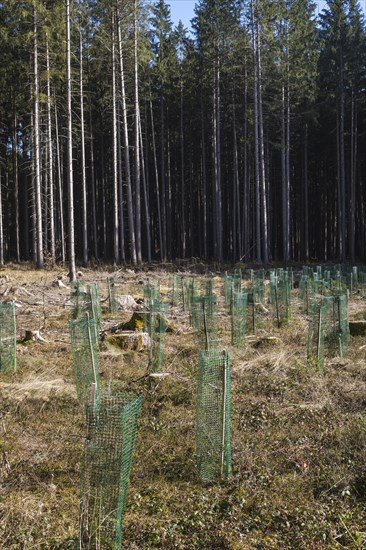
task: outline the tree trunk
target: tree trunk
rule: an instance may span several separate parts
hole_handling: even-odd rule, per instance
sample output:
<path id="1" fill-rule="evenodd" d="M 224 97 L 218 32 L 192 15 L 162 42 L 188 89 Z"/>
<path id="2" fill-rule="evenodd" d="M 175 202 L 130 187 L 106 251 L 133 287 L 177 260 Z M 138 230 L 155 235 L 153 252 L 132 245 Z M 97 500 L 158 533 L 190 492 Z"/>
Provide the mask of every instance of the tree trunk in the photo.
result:
<path id="1" fill-rule="evenodd" d="M 220 71 L 219 60 L 217 57 L 214 75 L 213 88 L 213 139 L 214 173 L 214 235 L 215 259 L 222 263 L 223 260 L 222 231 L 222 208 L 221 185 L 221 133 L 220 110 Z"/>
<path id="2" fill-rule="evenodd" d="M 127 115 L 124 68 L 123 61 L 122 39 L 121 34 L 120 15 L 117 8 L 117 22 L 118 44 L 119 63 L 120 73 L 121 98 L 122 108 L 123 132 L 125 159 L 126 180 L 127 188 L 127 201 L 128 223 L 129 230 L 130 250 L 132 263 L 136 264 L 137 260 L 134 217 L 132 189 L 131 174 L 129 150 L 129 145 L 128 126 Z"/>
<path id="3" fill-rule="evenodd" d="M 259 135 L 259 148 L 260 170 L 261 211 L 262 217 L 263 252 L 263 259 L 264 263 L 268 263 L 268 238 L 267 215 L 266 181 L 266 179 L 264 145 L 263 118 L 262 86 L 262 75 L 261 54 L 260 33 L 258 28 L 257 31 L 257 50 L 258 72 L 258 113 Z"/>
<path id="4" fill-rule="evenodd" d="M 208 207 L 207 186 L 206 163 L 206 147 L 205 126 L 204 119 L 203 98 L 201 94 L 201 156 L 202 170 L 201 168 L 202 176 L 202 189 L 203 223 L 203 250 L 204 258 L 207 259 L 208 257 Z"/>
<path id="5" fill-rule="evenodd" d="M 31 157 L 31 173 L 29 190 L 30 198 L 29 202 L 30 210 L 31 232 L 30 230 L 31 238 L 31 255 L 33 263 L 37 263 L 37 226 L 36 213 L 35 190 L 35 175 L 36 171 L 35 154 L 35 122 L 34 110 L 30 114 L 31 130 L 29 153 Z M 34 93 L 34 88 L 32 83 L 31 86 L 31 95 L 35 94 Z M 7 179 L 7 168 L 5 174 L 5 179 Z"/>
<path id="6" fill-rule="evenodd" d="M 63 197 L 63 193 L 62 184 L 63 180 L 62 169 L 61 155 L 59 138 L 59 134 L 58 117 L 55 96 L 54 94 L 55 114 L 55 127 L 56 141 L 57 163 L 57 177 L 58 181 L 57 186 L 58 190 L 59 210 L 59 223 L 60 235 L 61 255 L 61 259 L 64 264 L 66 260 L 65 241 L 64 220 Z"/>
<path id="7" fill-rule="evenodd" d="M 167 160 L 166 179 L 167 183 L 166 192 L 166 228 L 167 234 L 166 257 L 171 260 L 172 242 L 172 197 L 171 174 L 171 139 L 169 126 L 168 125 L 167 134 Z M 167 109 L 167 120 L 169 120 L 169 112 Z"/>
<path id="8" fill-rule="evenodd" d="M 309 187 L 308 174 L 308 128 L 307 123 L 305 123 L 304 140 L 304 179 L 303 183 L 304 195 L 304 210 L 303 214 L 304 218 L 304 257 L 305 261 L 309 261 L 309 192 L 308 185 Z"/>
<path id="9" fill-rule="evenodd" d="M 162 258 L 165 260 L 167 256 L 167 234 L 166 227 L 167 229 L 166 218 L 166 195 L 165 152 L 165 112 L 164 114 L 165 98 L 163 85 L 161 82 L 160 103 L 160 126 L 161 130 L 160 141 L 160 151 L 161 173 L 161 192 L 160 196 L 161 200 L 162 228 L 162 241 L 163 245 Z"/>
<path id="10" fill-rule="evenodd" d="M 350 192 L 349 225 L 349 239 L 350 259 L 352 263 L 355 261 L 355 231 L 356 193 L 356 177 L 357 155 L 357 120 L 356 103 L 354 91 L 352 89 L 351 98 L 351 132 L 350 163 Z"/>
<path id="11" fill-rule="evenodd" d="M 286 134 L 285 111 L 285 87 L 286 86 L 282 85 L 281 110 L 281 183 L 282 212 L 282 255 L 283 261 L 287 262 L 287 250 L 288 246 L 287 241 L 288 215 L 287 208 L 287 198 L 286 187 L 287 183 L 286 162 Z"/>
<path id="12" fill-rule="evenodd" d="M 249 188 L 248 165 L 248 108 L 247 104 L 248 100 L 247 63 L 246 55 L 245 57 L 244 80 L 244 110 L 243 133 L 243 198 L 242 242 L 242 249 L 240 252 L 240 259 L 247 259 L 249 254 L 250 248 L 249 212 L 250 190 Z"/>
<path id="13" fill-rule="evenodd" d="M 80 115 L 81 137 L 81 168 L 82 214 L 82 247 L 83 265 L 86 266 L 88 262 L 88 227 L 87 204 L 86 173 L 86 161 L 85 138 L 84 106 L 83 71 L 83 51 L 82 28 L 80 26 L 79 43 L 79 67 L 80 65 L 79 74 L 80 98 Z"/>
<path id="14" fill-rule="evenodd" d="M 39 85 L 38 62 L 38 33 L 37 12 L 34 6 L 34 53 L 33 51 L 34 59 L 34 166 L 35 170 L 34 175 L 35 206 L 36 226 L 36 264 L 38 268 L 43 268 L 44 263 L 43 246 L 42 213 L 41 186 L 41 161 L 40 138 L 40 124 L 39 101 Z"/>
<path id="15" fill-rule="evenodd" d="M 138 123 L 140 143 L 141 161 L 142 174 L 143 190 L 143 196 L 145 216 L 146 230 L 147 259 L 150 264 L 152 259 L 151 250 L 151 244 L 150 215 L 150 211 L 148 193 L 148 188 L 146 174 L 146 170 L 144 158 L 143 142 L 142 131 L 141 125 L 140 112 L 139 113 Z"/>
<path id="16" fill-rule="evenodd" d="M 217 107 L 216 111 L 217 121 L 217 141 L 216 139 L 217 147 L 217 194 L 216 194 L 218 210 L 217 226 L 218 246 L 218 258 L 221 263 L 223 260 L 223 232 L 222 209 L 222 176 L 221 153 L 221 74 L 220 59 L 218 56 L 217 63 L 217 77 L 216 81 L 217 87 L 216 91 Z"/>
<path id="17" fill-rule="evenodd" d="M 286 110 L 286 214 L 287 225 L 286 240 L 286 250 L 285 261 L 288 262 L 292 256 L 290 255 L 291 235 L 291 221 L 290 198 L 290 187 L 291 183 L 290 178 L 290 134 L 291 128 L 290 121 L 291 123 L 290 112 L 290 92 L 288 84 L 287 87 Z M 296 240 L 295 228 L 293 228 L 292 236 L 292 240 Z"/>
<path id="18" fill-rule="evenodd" d="M 253 0 L 251 0 L 251 16 L 252 30 L 253 52 L 253 67 L 254 115 L 254 150 L 255 172 L 255 228 L 256 260 L 260 263 L 262 259 L 261 248 L 261 232 L 260 213 L 261 209 L 260 194 L 260 179 L 259 156 L 259 125 L 258 102 L 258 80 L 257 37 L 257 29 L 255 9 Z"/>
<path id="19" fill-rule="evenodd" d="M 290 106 L 289 89 L 283 85 L 282 88 L 282 94 L 281 131 L 281 161 L 282 183 L 282 224 L 283 258 L 285 262 L 289 262 L 290 252 L 290 172 Z"/>
<path id="20" fill-rule="evenodd" d="M 339 146 L 340 150 L 339 155 L 339 159 L 340 165 L 339 169 L 340 175 L 340 207 L 341 211 L 340 224 L 340 255 L 343 262 L 346 260 L 346 204 L 345 195 L 346 191 L 345 176 L 345 152 L 344 135 L 345 131 L 344 126 L 344 105 L 345 101 L 344 94 L 344 78 L 343 55 L 342 49 L 340 55 L 340 64 L 339 87 Z"/>
<path id="21" fill-rule="evenodd" d="M 180 229 L 181 251 L 182 258 L 186 258 L 186 238 L 185 215 L 185 164 L 184 123 L 184 105 L 183 82 L 183 78 L 181 73 L 180 75 L 180 156 L 181 174 L 180 183 L 181 181 L 180 190 Z"/>
<path id="22" fill-rule="evenodd" d="M 118 263 L 120 259 L 119 250 L 119 231 L 118 198 L 118 154 L 117 149 L 118 145 L 117 132 L 117 101 L 116 78 L 115 53 L 115 16 L 113 11 L 112 16 L 111 52 L 112 66 L 112 100 L 113 116 L 112 123 L 113 145 L 113 256 L 114 262 Z"/>
<path id="23" fill-rule="evenodd" d="M 149 91 L 150 99 L 149 97 L 150 109 L 151 120 L 152 142 L 155 174 L 156 192 L 157 211 L 158 219 L 159 244 L 160 252 L 160 257 L 163 262 L 164 256 L 163 238 L 162 225 L 161 213 L 160 202 L 160 189 L 158 172 L 157 159 L 155 137 L 155 133 L 153 111 L 152 105 L 151 90 L 149 84 Z"/>
<path id="24" fill-rule="evenodd" d="M 47 37 L 46 50 L 47 85 L 47 129 L 48 167 L 48 179 L 49 193 L 48 197 L 49 207 L 48 206 L 49 214 L 50 246 L 51 260 L 53 264 L 56 260 L 55 239 L 55 226 L 54 203 L 54 158 L 53 149 L 52 128 L 51 105 L 52 100 L 51 91 L 50 65 L 49 54 L 49 45 Z"/>
<path id="25" fill-rule="evenodd" d="M 142 246 L 141 223 L 141 176 L 140 153 L 140 134 L 139 130 L 140 120 L 139 95 L 138 61 L 138 36 L 137 15 L 138 17 L 137 8 L 137 0 L 135 0 L 134 5 L 134 64 L 135 90 L 135 208 L 136 242 L 136 253 L 137 261 L 140 265 L 142 262 Z"/>
<path id="26" fill-rule="evenodd" d="M 107 257 L 107 229 L 106 206 L 107 192 L 106 179 L 105 160 L 104 153 L 104 149 L 102 150 L 101 169 L 101 189 L 100 193 L 102 200 L 102 244 L 103 256 L 105 261 Z"/>
<path id="27" fill-rule="evenodd" d="M 241 210 L 240 205 L 240 197 L 239 174 L 238 152 L 237 143 L 237 135 L 234 96 L 233 94 L 233 145 L 234 163 L 233 161 L 234 175 L 233 204 L 233 260 L 240 260 L 242 247 L 241 237 L 242 233 L 241 228 L 241 219 L 240 214 Z"/>
<path id="28" fill-rule="evenodd" d="M 89 129 L 90 133 L 89 137 L 90 141 L 90 165 L 91 187 L 92 213 L 93 237 L 94 257 L 97 261 L 99 256 L 98 251 L 98 245 L 97 222 L 96 189 L 95 167 L 94 160 L 94 143 L 93 124 L 92 120 L 91 99 L 89 94 Z"/>
<path id="29" fill-rule="evenodd" d="M 68 229 L 69 233 L 68 237 L 69 251 L 69 274 L 70 282 L 73 282 L 76 278 L 75 251 L 74 215 L 74 201 L 73 178 L 73 157 L 72 159 L 73 149 L 72 120 L 72 95 L 71 72 L 71 28 L 70 5 L 70 0 L 66 0 L 66 78 L 67 100 L 67 173 L 68 195 Z"/>
<path id="30" fill-rule="evenodd" d="M 3 211 L 2 190 L 2 166 L 0 162 L 0 266 L 4 266 L 4 242 L 3 223 Z"/>
<path id="31" fill-rule="evenodd" d="M 16 258 L 17 262 L 20 262 L 20 243 L 19 220 L 19 182 L 18 159 L 18 155 L 17 124 L 17 116 L 14 111 L 13 122 L 13 138 L 12 142 L 13 164 L 13 176 L 14 188 L 15 224 L 15 236 Z"/>
<path id="32" fill-rule="evenodd" d="M 117 116 L 117 141 L 118 163 L 118 190 L 119 212 L 120 217 L 119 230 L 120 245 L 121 253 L 120 251 L 122 263 L 126 261 L 125 248 L 125 235 L 124 212 L 124 205 L 123 201 L 124 197 L 123 186 L 123 176 L 122 155 L 121 132 L 121 122 L 120 111 L 118 107 Z"/>
<path id="33" fill-rule="evenodd" d="M 340 168 L 341 164 L 340 157 L 340 128 L 339 105 L 337 105 L 336 119 L 336 137 L 337 159 L 337 215 L 336 224 L 334 229 L 337 228 L 338 234 L 338 239 L 336 244 L 336 248 L 333 252 L 334 258 L 337 254 L 338 259 L 340 259 L 343 253 L 343 237 L 341 223 L 342 216 L 341 197 L 341 172 Z"/>

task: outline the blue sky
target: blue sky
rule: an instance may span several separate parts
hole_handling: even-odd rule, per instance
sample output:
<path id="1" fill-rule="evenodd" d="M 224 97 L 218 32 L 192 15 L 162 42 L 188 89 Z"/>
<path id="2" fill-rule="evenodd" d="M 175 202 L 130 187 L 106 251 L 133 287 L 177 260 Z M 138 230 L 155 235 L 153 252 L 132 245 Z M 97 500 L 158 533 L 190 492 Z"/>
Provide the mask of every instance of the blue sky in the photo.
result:
<path id="1" fill-rule="evenodd" d="M 184 25 L 190 30 L 190 21 L 194 16 L 194 12 L 195 0 L 166 0 L 167 4 L 169 4 L 171 8 L 171 17 L 174 25 L 178 24 L 179 20 L 181 19 Z M 318 10 L 321 11 L 324 7 L 327 1 L 323 0 L 319 0 L 316 2 L 318 5 Z M 365 12 L 366 0 L 361 0 L 360 3 Z"/>
<path id="2" fill-rule="evenodd" d="M 195 0 L 166 0 L 166 3 L 170 5 L 171 9 L 171 18 L 174 25 L 177 25 L 180 19 L 181 19 L 185 27 L 190 28 L 190 21 L 194 16 L 194 12 Z"/>
<path id="3" fill-rule="evenodd" d="M 194 8 L 196 0 L 166 0 L 166 3 L 170 5 L 171 9 L 171 18 L 175 26 L 179 21 L 181 19 L 184 25 L 188 28 L 190 28 L 190 21 L 194 16 Z M 318 9 L 321 10 L 323 9 L 326 2 L 325 0 L 318 0 Z"/>

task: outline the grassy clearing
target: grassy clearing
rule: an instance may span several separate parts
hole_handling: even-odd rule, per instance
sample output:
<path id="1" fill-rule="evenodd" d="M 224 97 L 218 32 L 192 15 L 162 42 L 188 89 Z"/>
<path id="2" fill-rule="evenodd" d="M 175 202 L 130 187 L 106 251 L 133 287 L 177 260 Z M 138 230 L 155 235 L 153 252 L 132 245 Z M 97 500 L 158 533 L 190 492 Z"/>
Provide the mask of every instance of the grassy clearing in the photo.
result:
<path id="1" fill-rule="evenodd" d="M 166 378 L 154 381 L 146 377 L 147 352 L 122 351 L 104 345 L 100 354 L 102 383 L 116 389 L 127 388 L 142 394 L 143 404 L 128 502 L 124 523 L 124 548 L 135 549 L 309 549 L 366 548 L 365 507 L 366 483 L 366 349 L 362 338 L 351 338 L 347 358 L 326 358 L 324 377 L 306 362 L 307 320 L 295 302 L 291 322 L 277 329 L 271 309 L 263 313 L 260 335 L 278 337 L 277 345 L 256 344 L 250 337 L 245 348 L 233 348 L 230 344 L 230 323 L 220 297 L 219 335 L 223 346 L 230 350 L 232 370 L 232 430 L 233 474 L 229 482 L 202 486 L 195 469 L 195 403 L 197 359 L 194 335 L 186 315 L 177 308 L 170 312 L 171 331 L 166 335 Z M 78 536 L 78 519 L 80 468 L 83 447 L 84 417 L 76 398 L 71 365 L 71 351 L 68 338 L 68 319 L 70 314 L 69 289 L 54 287 L 52 282 L 62 273 L 6 269 L 0 288 L 2 294 L 10 286 L 5 299 L 16 299 L 19 339 L 26 328 L 40 330 L 47 343 L 18 344 L 18 371 L 0 375 L 0 549 L 72 549 Z M 146 275 L 159 277 L 163 295 L 167 298 L 170 287 L 169 274 L 161 271 L 152 273 L 120 272 L 117 277 L 118 293 L 143 296 L 143 280 Z M 106 272 L 88 270 L 84 275 L 87 281 L 101 283 L 102 299 L 106 298 Z M 356 296 L 351 301 L 351 318 L 361 317 L 364 306 L 363 300 Z M 104 323 L 126 321 L 130 314 L 108 315 L 104 301 Z M 222 282 L 217 276 L 215 282 L 217 289 Z"/>

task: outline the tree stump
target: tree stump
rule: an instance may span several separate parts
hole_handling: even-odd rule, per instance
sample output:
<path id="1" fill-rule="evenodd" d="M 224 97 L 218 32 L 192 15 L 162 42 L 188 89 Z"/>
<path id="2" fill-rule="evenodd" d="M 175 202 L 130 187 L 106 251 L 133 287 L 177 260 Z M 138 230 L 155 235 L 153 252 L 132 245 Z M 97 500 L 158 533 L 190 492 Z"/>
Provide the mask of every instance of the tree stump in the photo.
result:
<path id="1" fill-rule="evenodd" d="M 150 338 L 148 334 L 144 332 L 130 331 L 125 331 L 119 333 L 111 334 L 107 335 L 106 340 L 108 343 L 123 350 L 138 351 L 142 351 L 142 350 L 150 347 L 151 343 Z"/>

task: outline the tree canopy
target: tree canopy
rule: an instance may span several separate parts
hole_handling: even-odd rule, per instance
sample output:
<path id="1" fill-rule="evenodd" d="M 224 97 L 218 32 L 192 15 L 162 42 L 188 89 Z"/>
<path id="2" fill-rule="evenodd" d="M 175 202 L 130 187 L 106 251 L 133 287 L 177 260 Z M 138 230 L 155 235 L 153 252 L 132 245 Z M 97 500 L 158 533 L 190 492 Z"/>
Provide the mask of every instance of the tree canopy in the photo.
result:
<path id="1" fill-rule="evenodd" d="M 72 256 L 84 264 L 92 260 L 139 262 L 194 257 L 219 261 L 287 261 L 363 261 L 365 257 L 366 158 L 365 123 L 366 30 L 363 12 L 357 0 L 328 0 L 319 15 L 313 0 L 197 0 L 191 32 L 172 22 L 169 5 L 163 0 L 148 4 L 141 0 L 69 0 L 70 41 L 67 32 L 67 15 L 64 0 L 5 0 L 0 6 L 0 263 L 32 259 L 36 263 L 65 261 Z"/>

